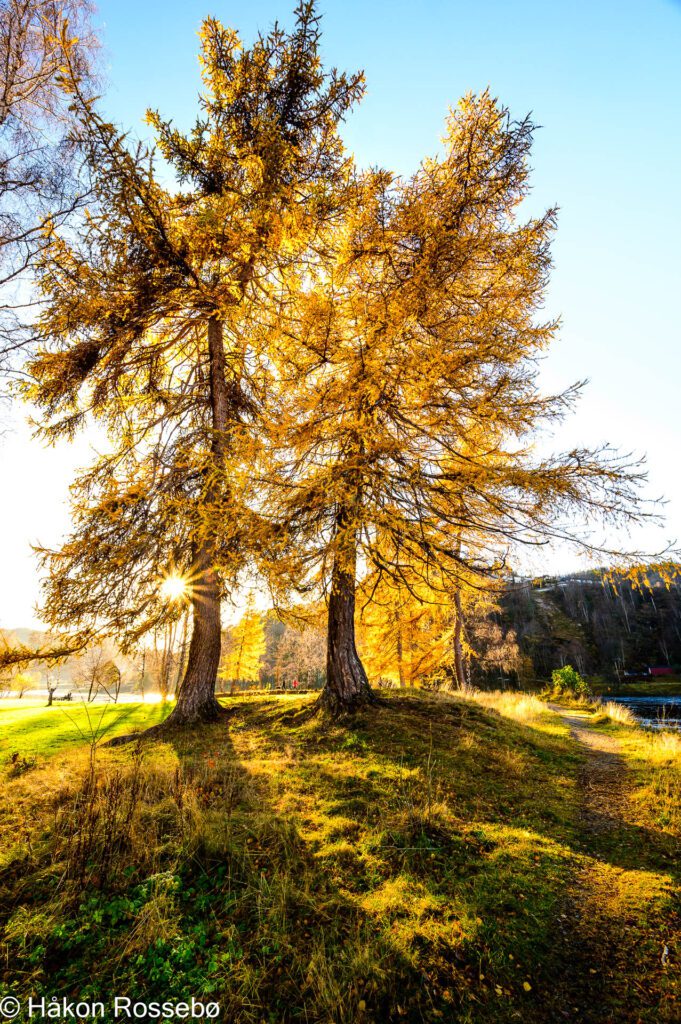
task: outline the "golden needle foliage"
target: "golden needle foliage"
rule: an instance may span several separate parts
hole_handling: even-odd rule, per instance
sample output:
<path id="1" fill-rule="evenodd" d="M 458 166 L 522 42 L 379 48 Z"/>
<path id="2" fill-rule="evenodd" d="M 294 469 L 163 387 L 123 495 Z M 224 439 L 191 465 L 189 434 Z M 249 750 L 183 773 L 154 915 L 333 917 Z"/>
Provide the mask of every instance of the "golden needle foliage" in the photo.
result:
<path id="1" fill-rule="evenodd" d="M 231 683 L 258 680 L 261 662 L 266 650 L 266 644 L 264 624 L 261 616 L 256 609 L 253 594 L 248 595 L 244 613 L 238 622 L 227 631 L 227 639 L 218 677 Z"/>
<path id="2" fill-rule="evenodd" d="M 268 574 L 284 593 L 292 581 L 327 591 L 339 661 L 336 676 L 341 704 L 364 689 L 365 681 L 353 655 L 352 614 L 337 609 L 353 606 L 357 572 L 368 572 L 376 589 L 384 579 L 414 595 L 417 585 L 447 595 L 477 580 L 479 585 L 500 572 L 513 545 L 542 543 L 554 536 L 589 544 L 584 533 L 574 530 L 576 510 L 587 520 L 636 518 L 636 474 L 607 450 L 569 452 L 542 459 L 531 450 L 531 432 L 568 411 L 576 390 L 549 397 L 538 390 L 536 358 L 555 335 L 556 325 L 539 317 L 550 266 L 549 244 L 555 221 L 554 212 L 522 222 L 517 209 L 527 193 L 533 126 L 528 119 L 516 123 L 489 94 L 466 97 L 448 119 L 442 158 L 425 160 L 410 180 L 397 179 L 386 171 L 356 172 L 351 204 L 341 224 L 328 234 L 325 248 L 295 281 L 293 274 L 271 326 L 276 372 L 261 509 L 282 528 L 270 553 Z"/>
<path id="3" fill-rule="evenodd" d="M 159 596 L 160 580 L 172 570 L 187 580 L 194 627 L 179 705 L 193 718 L 217 715 L 213 693 L 220 655 L 220 601 L 255 559 L 279 602 L 295 591 L 328 597 L 327 705 L 334 713 L 372 699 L 353 636 L 357 579 L 371 580 L 371 599 L 392 587 L 414 604 L 406 618 L 424 622 L 418 607 L 426 594 L 433 616 L 411 674 L 419 675 L 448 644 L 448 602 L 500 575 L 511 547 L 556 536 L 589 543 L 574 527 L 576 519 L 636 519 L 635 473 L 606 450 L 569 452 L 542 459 L 532 451 L 532 432 L 568 411 L 576 390 L 550 397 L 538 391 L 536 360 L 557 331 L 540 313 L 548 278 L 554 211 L 523 221 L 518 210 L 528 191 L 533 124 L 512 117 L 489 93 L 465 97 L 448 118 L 441 157 L 426 159 L 409 179 L 353 167 L 340 142 L 339 124 L 362 92 L 362 77 L 323 71 L 319 54 L 319 21 L 313 2 L 302 2 L 291 34 L 276 26 L 245 49 L 235 32 L 208 18 L 200 31 L 204 89 L 197 126 L 185 135 L 153 110 L 147 115 L 161 153 L 177 180 L 168 188 L 156 173 L 154 152 L 131 144 L 82 92 L 76 68 L 66 72 L 92 187 L 92 207 L 68 234 L 49 228 L 38 270 L 45 303 L 39 329 L 44 343 L 29 367 L 33 382 L 25 392 L 44 412 L 43 436 L 69 436 L 94 418 L 108 433 L 112 448 L 74 484 L 74 531 L 59 551 L 44 552 L 48 576 L 44 614 L 58 627 L 117 634 L 124 646 L 183 610 Z M 455 648 L 464 644 L 458 613 Z"/>

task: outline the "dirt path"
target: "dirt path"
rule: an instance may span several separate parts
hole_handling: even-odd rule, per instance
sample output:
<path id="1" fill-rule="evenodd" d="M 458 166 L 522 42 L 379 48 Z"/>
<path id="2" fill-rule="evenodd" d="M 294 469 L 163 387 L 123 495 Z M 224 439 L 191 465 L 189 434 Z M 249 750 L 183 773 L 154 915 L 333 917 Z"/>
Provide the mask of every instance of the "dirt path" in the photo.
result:
<path id="1" fill-rule="evenodd" d="M 659 835 L 637 825 L 631 795 L 636 783 L 615 738 L 595 732 L 588 724 L 589 715 L 552 707 L 563 718 L 585 755 L 578 777 L 579 797 L 579 846 L 573 883 L 558 913 L 556 938 L 566 970 L 557 983 L 556 1019 L 579 1021 L 585 1024 L 625 1024 L 642 1021 L 678 1021 L 678 1008 L 660 994 L 666 985 L 664 961 L 668 926 L 659 909 L 666 901 L 670 880 L 666 874 L 665 857 Z"/>
<path id="2" fill-rule="evenodd" d="M 626 764 L 619 752 L 619 744 L 614 738 L 597 733 L 587 726 L 588 714 L 570 712 L 554 707 L 568 725 L 572 735 L 588 753 L 579 777 L 579 783 L 581 799 L 580 812 L 582 829 L 595 835 L 606 835 L 617 831 L 627 819 L 632 785 Z"/>

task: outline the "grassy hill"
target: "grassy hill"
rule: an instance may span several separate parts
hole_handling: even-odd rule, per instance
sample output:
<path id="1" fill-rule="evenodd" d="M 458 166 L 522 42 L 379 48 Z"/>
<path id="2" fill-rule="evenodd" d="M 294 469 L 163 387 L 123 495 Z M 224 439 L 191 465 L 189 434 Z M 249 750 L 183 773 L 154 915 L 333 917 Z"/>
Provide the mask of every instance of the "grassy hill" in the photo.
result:
<path id="1" fill-rule="evenodd" d="M 243 698 L 231 703 L 223 723 L 162 743 L 103 749 L 95 740 L 159 718 L 160 706 L 109 709 L 102 722 L 82 708 L 3 707 L 0 755 L 0 925 L 3 937 L 1 985 L 8 992 L 101 998 L 112 992 L 150 998 L 218 999 L 222 1020 L 242 1024 L 459 1021 L 465 1022 L 676 1021 L 676 948 L 679 746 L 653 748 L 639 730 L 590 715 L 589 724 L 617 743 L 629 788 L 616 830 L 600 834 L 583 812 L 583 773 L 588 754 L 563 719 L 529 696 L 482 694 L 473 699 L 394 693 L 348 731 L 310 715 L 310 697 Z M 611 894 L 598 915 L 588 911 L 584 878 L 593 876 L 593 892 Z"/>

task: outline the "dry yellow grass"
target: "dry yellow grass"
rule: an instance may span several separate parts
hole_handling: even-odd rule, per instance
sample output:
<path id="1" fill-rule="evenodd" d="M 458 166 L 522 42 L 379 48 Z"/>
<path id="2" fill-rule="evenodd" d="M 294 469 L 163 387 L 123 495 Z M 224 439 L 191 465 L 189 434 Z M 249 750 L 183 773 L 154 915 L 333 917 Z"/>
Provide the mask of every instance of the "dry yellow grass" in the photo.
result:
<path id="1" fill-rule="evenodd" d="M 482 706 L 495 711 L 522 724 L 537 723 L 551 714 L 544 703 L 533 695 L 521 692 L 497 691 L 478 691 L 471 692 L 470 697 Z"/>
<path id="2" fill-rule="evenodd" d="M 602 712 L 606 717 L 612 721 L 623 725 L 635 727 L 638 723 L 636 717 L 629 708 L 619 703 L 612 701 L 606 701 L 602 707 Z"/>
<path id="3" fill-rule="evenodd" d="M 596 725 L 614 726 L 618 730 L 617 737 L 628 760 L 634 765 L 642 783 L 636 792 L 637 812 L 641 819 L 674 834 L 681 835 L 681 734 L 672 731 L 644 728 L 630 709 L 614 701 L 608 701 L 601 708 L 595 719 Z"/>

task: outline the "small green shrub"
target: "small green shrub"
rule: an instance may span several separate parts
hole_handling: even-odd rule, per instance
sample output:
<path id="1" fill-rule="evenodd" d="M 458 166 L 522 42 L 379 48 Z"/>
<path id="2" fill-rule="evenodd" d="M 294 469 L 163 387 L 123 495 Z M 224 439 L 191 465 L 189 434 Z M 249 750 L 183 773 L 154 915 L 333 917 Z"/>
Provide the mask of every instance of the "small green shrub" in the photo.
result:
<path id="1" fill-rule="evenodd" d="M 570 665 L 566 665 L 558 669 L 553 670 L 552 675 L 552 687 L 555 694 L 564 694 L 585 697 L 589 695 L 589 689 L 587 683 L 575 669 Z"/>

